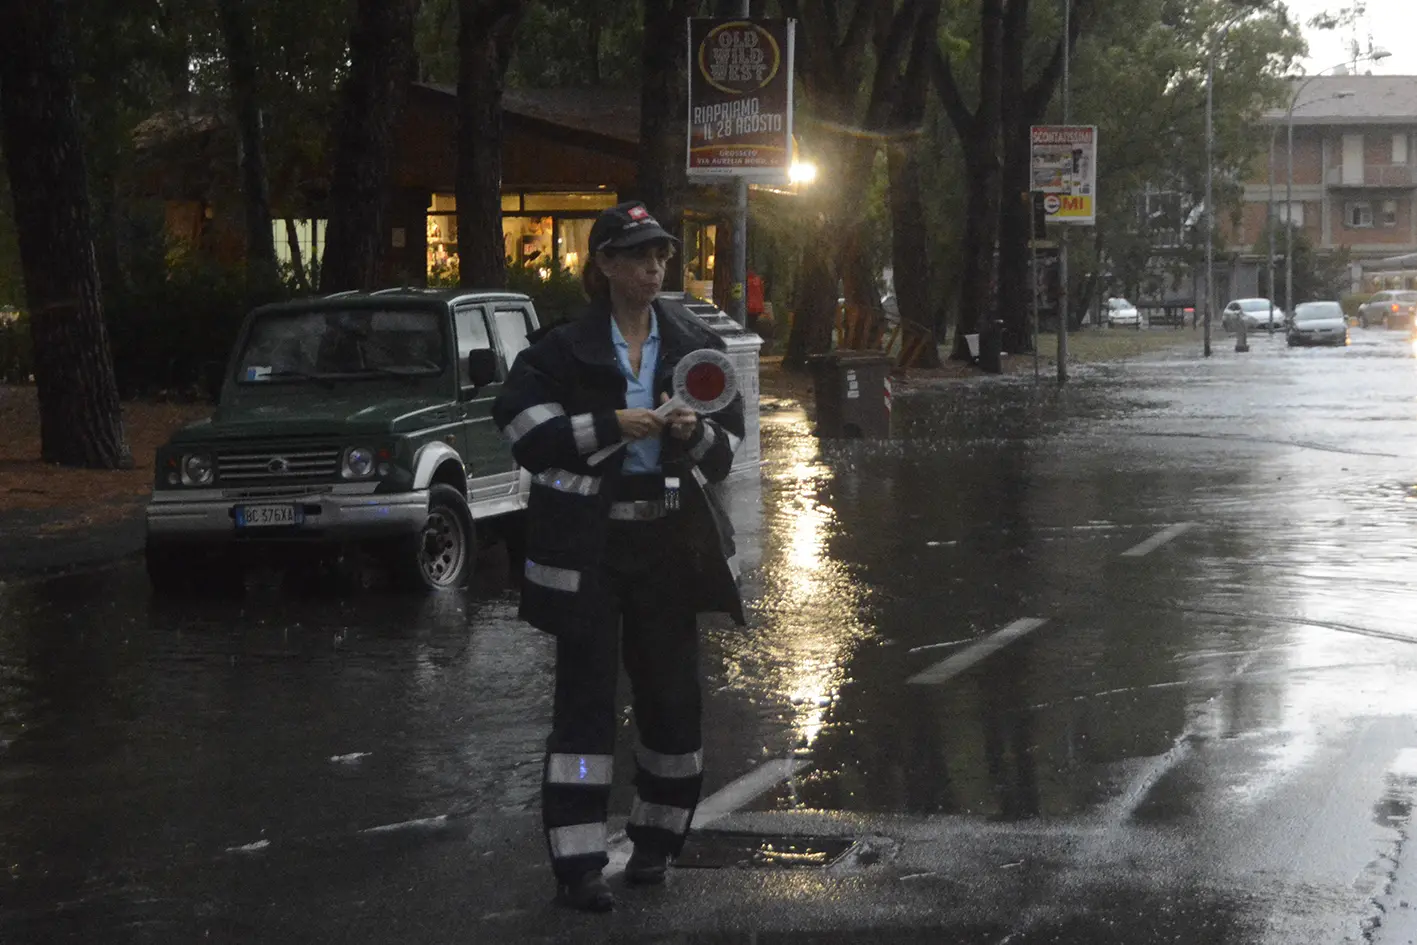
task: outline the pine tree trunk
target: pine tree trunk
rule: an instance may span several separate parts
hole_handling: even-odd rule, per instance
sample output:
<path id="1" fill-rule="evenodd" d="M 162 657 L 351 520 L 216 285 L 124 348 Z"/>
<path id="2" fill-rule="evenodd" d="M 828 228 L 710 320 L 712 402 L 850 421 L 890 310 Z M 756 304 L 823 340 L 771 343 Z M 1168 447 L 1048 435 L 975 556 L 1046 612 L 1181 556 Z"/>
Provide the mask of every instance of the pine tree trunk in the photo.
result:
<path id="1" fill-rule="evenodd" d="M 462 0 L 460 6 L 458 106 L 459 110 L 459 159 L 457 177 L 459 280 L 463 287 L 502 288 L 506 285 L 505 253 L 502 223 L 501 196 L 503 132 L 502 100 L 515 31 L 525 8 L 525 0 Z"/>
<path id="2" fill-rule="evenodd" d="M 1052 56 L 1032 85 L 1026 83 L 1025 70 L 1029 9 L 1028 0 L 1010 0 L 1004 25 L 1001 103 L 1003 140 L 1002 200 L 1000 209 L 999 258 L 999 316 L 1004 322 L 1004 350 L 1014 353 L 1032 351 L 1031 311 L 1032 263 L 1028 244 L 1032 230 L 1031 205 L 1023 197 L 1031 188 L 1031 125 L 1041 120 L 1062 74 L 1062 42 L 1055 46 Z M 1079 15 L 1073 17 L 1070 26 L 1075 42 L 1088 4 L 1080 0 L 1074 4 Z"/>
<path id="3" fill-rule="evenodd" d="M 274 283 L 277 273 L 262 115 L 257 90 L 257 71 L 252 34 L 252 18 L 245 0 L 219 0 L 222 30 L 230 78 L 232 102 L 240 132 L 242 181 L 246 229 L 246 260 L 248 279 L 262 286 Z"/>
<path id="4" fill-rule="evenodd" d="M 43 3 L 13 2 L 0 5 L 0 113 L 31 326 L 41 427 L 41 460 L 91 468 L 126 468 L 133 462 L 126 443 L 102 305 L 74 89 L 75 64 L 66 25 L 67 0 L 47 0 Z"/>
<path id="5" fill-rule="evenodd" d="M 929 51 L 937 41 L 939 6 L 934 4 L 918 26 L 896 105 L 895 124 L 901 135 L 888 145 L 887 156 L 889 202 L 891 211 L 894 285 L 899 316 L 904 321 L 914 322 L 933 330 L 939 318 L 934 306 L 944 307 L 938 299 L 932 304 L 929 253 L 929 234 L 921 189 L 920 160 L 921 129 L 924 119 L 929 77 Z M 938 346 L 931 343 L 922 354 L 919 366 L 934 367 L 939 365 Z"/>
<path id="6" fill-rule="evenodd" d="M 1004 0 L 982 0 L 979 79 L 979 104 L 973 114 L 966 109 L 948 59 L 936 55 L 932 61 L 936 89 L 960 137 L 965 158 L 967 196 L 958 315 L 951 359 L 967 360 L 969 356 L 966 336 L 992 328 L 987 322 L 993 312 L 996 269 L 995 243 L 998 230 L 1000 187 L 999 143 L 1002 71 L 1001 65 Z"/>
<path id="7" fill-rule="evenodd" d="M 684 191 L 687 186 L 686 156 L 687 18 L 695 6 L 686 0 L 646 0 L 644 8 L 640 126 L 641 149 L 633 198 L 643 201 L 669 233 L 682 237 Z M 683 266 L 676 263 L 669 266 L 664 285 L 667 290 L 681 290 L 683 286 Z M 719 265 L 729 269 L 729 257 L 718 253 Z"/>
<path id="8" fill-rule="evenodd" d="M 794 370 L 803 370 L 810 355 L 831 351 L 833 321 L 836 307 L 836 277 L 831 264 L 830 254 L 822 250 L 834 236 L 829 226 L 819 223 L 814 229 L 816 238 L 807 244 L 799 270 L 793 304 L 794 316 L 784 359 L 784 367 Z"/>
<path id="9" fill-rule="evenodd" d="M 374 288 L 379 280 L 379 269 L 384 243 L 384 222 L 398 121 L 415 66 L 413 40 L 415 19 L 420 0 L 358 0 L 356 18 L 350 39 L 350 73 L 343 92 L 332 175 L 325 261 L 321 276 L 321 290 L 325 292 Z"/>

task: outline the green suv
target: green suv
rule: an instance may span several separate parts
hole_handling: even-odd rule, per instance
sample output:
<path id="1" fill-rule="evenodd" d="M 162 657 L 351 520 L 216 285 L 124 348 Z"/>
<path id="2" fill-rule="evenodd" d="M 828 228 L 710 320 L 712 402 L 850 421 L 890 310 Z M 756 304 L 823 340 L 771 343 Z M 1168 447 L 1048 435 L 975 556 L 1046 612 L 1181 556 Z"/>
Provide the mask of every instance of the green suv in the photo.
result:
<path id="1" fill-rule="evenodd" d="M 401 289 L 343 294 L 258 308 L 247 316 L 237 339 L 213 417 L 181 428 L 156 454 L 154 492 L 146 511 L 148 575 L 157 591 L 176 591 L 217 583 L 237 585 L 252 560 L 309 559 L 313 553 L 362 544 L 384 561 L 399 584 L 433 590 L 464 584 L 474 567 L 477 523 L 524 510 L 529 484 L 491 419 L 491 405 L 511 364 L 539 323 L 530 298 L 509 292 Z"/>

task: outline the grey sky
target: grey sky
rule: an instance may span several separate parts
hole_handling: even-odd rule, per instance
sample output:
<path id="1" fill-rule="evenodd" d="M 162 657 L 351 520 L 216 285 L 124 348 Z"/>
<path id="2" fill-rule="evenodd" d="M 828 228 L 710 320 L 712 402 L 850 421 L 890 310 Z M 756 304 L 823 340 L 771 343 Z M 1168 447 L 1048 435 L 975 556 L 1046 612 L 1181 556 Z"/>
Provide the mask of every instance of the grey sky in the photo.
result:
<path id="1" fill-rule="evenodd" d="M 1417 8 L 1417 0 L 1366 0 L 1367 15 L 1356 31 L 1356 38 L 1366 52 L 1370 35 L 1372 44 L 1391 53 L 1390 57 L 1378 62 L 1360 64 L 1360 70 L 1385 75 L 1417 75 Z M 1310 47 L 1310 57 L 1303 62 L 1305 72 L 1309 74 L 1332 66 L 1349 58 L 1348 47 L 1355 37 L 1355 31 L 1350 29 L 1322 32 L 1305 28 L 1305 35 Z M 1352 5 L 1356 0 L 1286 0 L 1290 11 L 1302 25 L 1318 13 L 1338 10 Z"/>

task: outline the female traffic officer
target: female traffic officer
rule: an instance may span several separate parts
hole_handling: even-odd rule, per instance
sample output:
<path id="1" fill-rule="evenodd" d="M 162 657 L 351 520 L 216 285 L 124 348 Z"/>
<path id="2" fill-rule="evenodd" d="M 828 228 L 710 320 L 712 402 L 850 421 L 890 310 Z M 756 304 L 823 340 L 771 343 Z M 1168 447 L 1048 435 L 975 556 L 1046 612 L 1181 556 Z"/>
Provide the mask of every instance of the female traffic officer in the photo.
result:
<path id="1" fill-rule="evenodd" d="M 635 797 L 626 829 L 635 846 L 625 871 L 629 883 L 663 883 L 668 860 L 680 852 L 699 796 L 702 770 L 696 613 L 720 610 L 745 623 L 732 567 L 732 529 L 708 484 L 725 479 L 744 429 L 742 398 L 709 417 L 679 407 L 662 420 L 652 409 L 669 398 L 675 364 L 694 349 L 725 347 L 721 339 L 679 304 L 657 297 L 676 243 L 640 202 L 627 202 L 604 211 L 592 226 L 584 284 L 591 302 L 578 319 L 555 328 L 518 356 L 494 408 L 494 419 L 511 442 L 516 461 L 532 474 L 520 616 L 557 638 L 554 708 L 543 777 L 543 820 L 560 903 L 596 913 L 611 910 L 615 902 L 601 871 L 607 863 L 606 825 L 616 734 L 616 685 L 621 658 L 630 681 L 637 729 Z M 611 444 L 624 445 L 598 465 L 590 457 Z"/>

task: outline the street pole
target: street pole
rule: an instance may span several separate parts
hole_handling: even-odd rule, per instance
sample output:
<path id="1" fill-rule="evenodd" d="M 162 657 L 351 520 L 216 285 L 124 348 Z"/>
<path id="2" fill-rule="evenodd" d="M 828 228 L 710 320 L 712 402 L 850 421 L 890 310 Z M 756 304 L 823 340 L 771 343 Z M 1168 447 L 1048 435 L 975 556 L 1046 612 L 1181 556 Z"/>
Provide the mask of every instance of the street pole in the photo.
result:
<path id="1" fill-rule="evenodd" d="M 1057 336 L 1057 381 L 1060 386 L 1068 381 L 1068 321 L 1070 309 L 1069 294 L 1069 250 L 1068 227 L 1065 223 L 1062 229 L 1062 240 L 1059 261 L 1060 289 L 1059 320 Z M 1071 0 L 1064 0 L 1063 29 L 1063 63 L 1062 86 L 1063 123 L 1066 127 L 1070 120 L 1070 61 L 1071 55 L 1070 42 Z"/>
<path id="2" fill-rule="evenodd" d="M 1206 84 L 1205 128 L 1206 150 L 1205 211 L 1205 264 L 1204 341 L 1204 356 L 1208 357 L 1212 355 L 1211 343 L 1213 300 L 1212 216 L 1213 190 L 1212 154 L 1213 146 L 1213 94 L 1214 48 L 1210 51 Z"/>
<path id="3" fill-rule="evenodd" d="M 1278 126 L 1272 128 L 1270 140 L 1268 176 L 1269 188 L 1267 211 L 1267 286 L 1266 293 L 1270 301 L 1268 330 L 1272 337 L 1273 331 L 1274 297 L 1274 250 L 1275 246 L 1274 231 L 1276 220 L 1274 204 L 1275 190 L 1275 138 Z"/>
<path id="4" fill-rule="evenodd" d="M 1285 239 L 1285 297 L 1286 311 L 1293 312 L 1293 270 L 1292 261 L 1293 253 L 1292 190 L 1293 168 L 1293 115 L 1299 95 L 1308 83 L 1306 80 L 1292 96 L 1289 104 L 1286 123 L 1287 131 L 1286 158 L 1287 162 L 1286 179 Z"/>
<path id="5" fill-rule="evenodd" d="M 735 194 L 733 216 L 734 236 L 730 275 L 730 307 L 728 313 L 739 325 L 746 326 L 746 316 L 747 242 L 749 185 L 746 177 L 738 175 L 735 179 Z M 745 19 L 750 18 L 750 0 L 742 0 L 740 14 Z"/>
<path id="6" fill-rule="evenodd" d="M 1038 314 L 1039 309 L 1038 262 L 1037 240 L 1043 238 L 1043 234 L 1036 232 L 1034 224 L 1030 221 L 1030 230 L 1034 235 L 1030 253 L 1032 290 L 1030 294 L 1031 300 L 1031 324 L 1033 340 L 1033 371 L 1036 384 L 1040 382 L 1039 323 Z"/>

